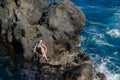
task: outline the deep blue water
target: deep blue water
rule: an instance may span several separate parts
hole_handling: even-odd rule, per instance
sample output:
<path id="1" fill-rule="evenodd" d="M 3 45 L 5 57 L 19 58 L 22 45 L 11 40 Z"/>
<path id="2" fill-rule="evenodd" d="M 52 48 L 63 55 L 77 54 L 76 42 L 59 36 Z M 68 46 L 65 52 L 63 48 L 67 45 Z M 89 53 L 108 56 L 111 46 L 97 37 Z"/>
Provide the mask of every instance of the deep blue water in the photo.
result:
<path id="1" fill-rule="evenodd" d="M 83 52 L 87 53 L 91 58 L 97 70 L 106 74 L 107 78 L 107 80 L 120 80 L 120 0 L 71 0 L 79 7 L 80 7 L 85 14 L 87 23 L 83 31 L 82 30 L 79 34 L 80 38 L 81 36 L 82 42 L 80 45 L 80 51 Z"/>

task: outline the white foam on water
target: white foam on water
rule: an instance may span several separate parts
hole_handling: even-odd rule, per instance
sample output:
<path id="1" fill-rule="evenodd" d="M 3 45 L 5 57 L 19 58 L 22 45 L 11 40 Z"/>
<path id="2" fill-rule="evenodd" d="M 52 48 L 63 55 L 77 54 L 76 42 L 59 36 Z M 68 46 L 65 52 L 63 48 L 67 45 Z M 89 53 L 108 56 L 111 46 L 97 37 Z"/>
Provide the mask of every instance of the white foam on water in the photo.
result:
<path id="1" fill-rule="evenodd" d="M 119 28 L 120 24 L 120 5 L 119 7 L 117 6 L 113 8 L 113 12 L 114 10 L 115 12 L 111 17 L 110 16 L 108 20 L 109 22 L 108 23 L 110 24 L 108 24 L 110 28 L 111 26 L 112 28 L 115 27 Z"/>
<path id="2" fill-rule="evenodd" d="M 109 59 L 106 59 L 106 61 L 108 61 L 108 62 L 103 61 L 102 62 L 101 64 L 98 64 L 96 69 L 101 72 L 105 74 L 107 78 L 107 80 L 120 80 L 120 74 L 114 73 L 111 72 L 111 70 L 110 72 L 106 66 L 108 63 L 109 62 Z M 96 80 L 98 80 L 97 78 Z"/>
<path id="3" fill-rule="evenodd" d="M 86 42 L 90 42 L 90 41 L 95 42 L 92 44 L 95 44 L 99 46 L 100 44 L 100 46 L 104 46 L 104 44 L 106 48 L 106 46 L 113 47 L 115 46 L 111 44 L 113 43 L 111 43 L 107 42 L 106 33 L 107 35 L 108 36 L 115 40 L 117 37 L 117 39 L 120 38 L 120 7 L 118 6 L 112 8 L 110 7 L 111 8 L 106 8 L 107 11 L 113 11 L 114 13 L 114 11 L 116 12 L 107 19 L 108 23 L 106 24 L 101 23 L 99 22 L 95 22 L 87 19 L 87 22 L 92 25 L 93 25 L 95 26 L 90 26 L 91 28 L 90 30 L 88 26 L 88 29 L 84 30 L 86 31 L 84 32 L 88 34 L 88 36 L 84 37 L 82 41 L 83 43 L 84 39 L 86 43 L 82 44 L 85 45 L 80 49 L 84 52 L 88 51 L 89 49 L 86 48 L 86 44 L 90 44 Z M 90 57 L 92 57 L 92 62 L 93 60 L 94 65 L 96 68 L 96 70 L 100 72 L 105 74 L 107 78 L 107 80 L 120 80 L 120 73 L 115 73 L 118 72 L 120 72 L 120 66 L 117 65 L 113 62 L 109 60 L 113 60 L 113 56 L 109 57 L 108 57 L 105 59 L 106 56 L 103 57 L 96 53 L 89 53 Z M 101 34 L 100 30 L 97 30 L 100 28 L 101 30 L 101 26 L 104 29 L 103 32 L 105 31 L 106 34 Z M 120 53 L 116 51 L 116 52 L 113 53 L 114 57 L 116 54 L 116 56 Z M 109 67 L 113 66 L 113 70 L 112 68 L 111 71 L 108 67 L 109 63 L 111 66 Z M 119 58 L 115 57 L 114 58 L 115 61 L 119 61 Z M 94 6 L 90 6 L 88 7 L 95 8 Z M 96 26 L 97 26 L 97 24 L 99 28 L 93 27 Z M 93 79 L 96 80 L 101 80 L 97 78 L 98 79 Z M 115 69 L 119 69 L 116 71 Z M 88 8 L 86 7 L 85 7 L 86 9 Z M 95 51 L 94 49 L 93 51 Z M 115 68 L 114 70 L 114 66 Z"/>
<path id="4" fill-rule="evenodd" d="M 90 55 L 95 67 L 96 67 L 96 70 L 100 72 L 105 74 L 107 78 L 107 80 L 120 80 L 120 74 L 115 73 L 115 71 L 110 71 L 107 66 L 107 64 L 110 64 L 118 69 L 117 73 L 118 72 L 120 71 L 119 67 L 120 69 L 120 67 L 111 62 L 110 59 L 113 57 L 109 57 L 105 58 L 104 56 L 104 58 L 98 55 L 93 53 L 94 54 L 90 53 L 89 55 Z M 94 39 L 94 42 L 95 40 L 97 44 L 100 45 L 105 45 L 112 46 L 112 45 L 101 39 L 105 38 L 104 37 L 104 35 L 98 34 L 96 34 L 97 38 L 96 37 L 92 38 Z M 82 43 L 84 40 L 86 40 L 86 37 L 84 36 L 80 36 L 81 38 Z M 88 50 L 84 47 L 82 47 L 81 50 L 82 52 L 86 52 L 84 51 Z M 115 55 L 120 54 L 117 52 L 112 53 Z M 95 78 L 94 80 L 101 80 L 99 78 Z M 116 59 L 118 58 L 113 58 Z M 100 61 L 99 63 L 97 62 Z"/>
<path id="5" fill-rule="evenodd" d="M 95 66 L 96 70 L 102 73 L 104 73 L 107 78 L 107 80 L 120 80 L 120 74 L 115 73 L 114 71 L 110 71 L 107 67 L 107 64 L 111 64 L 115 66 L 113 67 L 120 68 L 119 66 L 117 66 L 112 62 L 110 60 L 112 57 L 103 58 L 98 55 L 93 53 L 94 54 L 90 53 L 92 54 L 88 54 L 90 55 L 93 62 L 94 64 L 94 68 Z M 100 79 L 95 77 L 94 80 L 100 80 Z M 97 61 L 98 61 L 100 60 L 100 61 L 98 64 Z M 116 54 L 117 54 L 117 52 L 113 53 Z M 82 48 L 83 50 L 84 50 L 84 48 Z M 92 58 L 92 56 L 93 56 L 93 57 Z M 83 52 L 84 52 L 84 51 L 83 51 Z"/>
<path id="6" fill-rule="evenodd" d="M 82 42 L 87 39 L 85 38 L 87 37 L 82 36 L 80 36 L 81 43 Z"/>
<path id="7" fill-rule="evenodd" d="M 86 21 L 91 24 L 93 25 L 97 25 L 102 26 L 108 28 L 106 27 L 110 27 L 109 26 L 100 22 L 95 22 L 87 19 Z"/>
<path id="8" fill-rule="evenodd" d="M 114 38 L 120 37 L 120 30 L 116 29 L 111 29 L 110 31 L 106 31 L 108 32 L 106 33 L 112 37 L 116 37 Z"/>
<path id="9" fill-rule="evenodd" d="M 78 47 L 80 47 L 82 42 L 87 39 L 85 38 L 87 37 L 81 36 L 79 36 L 81 42 L 79 43 Z"/>
<path id="10" fill-rule="evenodd" d="M 113 47 L 114 46 L 104 41 L 100 40 L 96 40 L 96 43 L 99 45 L 104 45 Z"/>
<path id="11" fill-rule="evenodd" d="M 116 55 L 120 54 L 117 52 L 112 53 L 115 55 Z"/>
<path id="12" fill-rule="evenodd" d="M 92 40 L 98 45 L 104 45 L 113 47 L 113 45 L 108 43 L 105 39 L 104 37 L 106 37 L 104 35 L 99 33 L 100 34 L 95 34 L 95 36 L 93 36 Z"/>

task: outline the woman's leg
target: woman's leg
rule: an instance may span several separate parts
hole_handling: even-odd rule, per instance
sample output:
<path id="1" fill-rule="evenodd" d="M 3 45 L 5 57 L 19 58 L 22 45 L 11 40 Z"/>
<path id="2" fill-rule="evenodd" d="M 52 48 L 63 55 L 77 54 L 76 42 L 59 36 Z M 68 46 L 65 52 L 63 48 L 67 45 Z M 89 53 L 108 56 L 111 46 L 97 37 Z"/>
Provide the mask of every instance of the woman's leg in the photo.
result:
<path id="1" fill-rule="evenodd" d="M 46 59 L 44 60 L 48 61 L 44 48 L 41 47 L 41 50 L 42 56 Z"/>

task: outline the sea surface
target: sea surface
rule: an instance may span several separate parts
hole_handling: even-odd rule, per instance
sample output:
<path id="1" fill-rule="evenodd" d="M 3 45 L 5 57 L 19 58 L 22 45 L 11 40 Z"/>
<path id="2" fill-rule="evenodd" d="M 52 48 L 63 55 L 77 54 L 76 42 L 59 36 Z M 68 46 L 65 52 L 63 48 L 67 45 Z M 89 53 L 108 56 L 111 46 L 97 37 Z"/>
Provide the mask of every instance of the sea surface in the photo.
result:
<path id="1" fill-rule="evenodd" d="M 80 52 L 84 52 L 90 56 L 94 64 L 94 67 L 99 71 L 103 73 L 107 76 L 107 80 L 120 80 L 120 0 L 72 0 L 84 13 L 86 17 L 86 23 L 87 21 L 85 28 L 79 33 L 79 37 L 83 40 L 82 41 L 80 44 L 80 49 L 79 47 Z M 96 80 L 98 80 L 97 78 Z"/>

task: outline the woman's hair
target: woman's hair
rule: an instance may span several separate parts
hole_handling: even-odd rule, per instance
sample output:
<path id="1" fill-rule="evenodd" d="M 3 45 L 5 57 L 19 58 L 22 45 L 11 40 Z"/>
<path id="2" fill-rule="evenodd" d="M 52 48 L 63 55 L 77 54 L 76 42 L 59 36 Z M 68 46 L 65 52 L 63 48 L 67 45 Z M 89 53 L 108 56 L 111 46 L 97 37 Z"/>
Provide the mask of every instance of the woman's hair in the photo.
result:
<path id="1" fill-rule="evenodd" d="M 39 41 L 38 39 L 38 44 L 41 40 L 43 44 L 46 44 L 46 42 L 41 39 Z"/>

